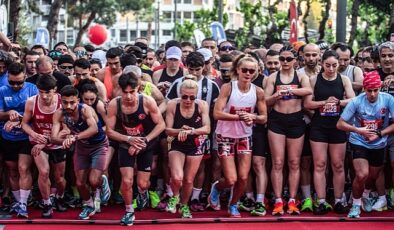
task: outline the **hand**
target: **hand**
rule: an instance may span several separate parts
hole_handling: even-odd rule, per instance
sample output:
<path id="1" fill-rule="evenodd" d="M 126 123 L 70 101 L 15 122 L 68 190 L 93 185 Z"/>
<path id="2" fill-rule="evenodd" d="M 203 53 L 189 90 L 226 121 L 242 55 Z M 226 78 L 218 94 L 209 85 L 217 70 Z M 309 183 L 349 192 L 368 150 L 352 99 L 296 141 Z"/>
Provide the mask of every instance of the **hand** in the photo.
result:
<path id="1" fill-rule="evenodd" d="M 135 146 L 130 146 L 128 150 L 129 155 L 134 156 L 134 155 L 138 155 L 141 151 L 143 148 L 142 148 Z"/>
<path id="2" fill-rule="evenodd" d="M 33 141 L 37 143 L 38 144 L 42 144 L 46 145 L 48 142 L 48 140 L 46 136 L 41 134 L 36 133 L 35 132 L 32 136 Z"/>
<path id="3" fill-rule="evenodd" d="M 131 137 L 129 141 L 127 143 L 129 144 L 137 149 L 141 150 L 146 148 L 147 146 L 146 142 L 146 138 L 144 137 Z"/>
<path id="4" fill-rule="evenodd" d="M 34 145 L 34 146 L 31 151 L 31 155 L 34 157 L 39 156 L 42 150 L 46 145 L 44 144 L 38 144 Z"/>
<path id="5" fill-rule="evenodd" d="M 178 134 L 178 141 L 182 142 L 186 141 L 188 135 L 191 134 L 191 130 L 181 130 Z"/>
<path id="6" fill-rule="evenodd" d="M 186 125 L 183 125 L 181 128 L 181 129 L 186 130 L 190 130 L 193 128 Z"/>
<path id="7" fill-rule="evenodd" d="M 75 136 L 71 135 L 69 135 L 63 142 L 63 149 L 67 149 L 71 147 L 71 146 L 76 140 Z"/>
<path id="8" fill-rule="evenodd" d="M 368 127 L 360 127 L 359 129 L 358 127 L 356 132 L 361 135 L 367 140 L 368 140 L 374 136 L 375 135 L 377 136 L 376 132 L 375 131 L 375 130 L 367 128 Z"/>
<path id="9" fill-rule="evenodd" d="M 338 104 L 339 99 L 335 98 L 337 97 L 330 96 L 326 101 L 326 104 L 330 103 L 331 104 Z"/>
<path id="10" fill-rule="evenodd" d="M 22 124 L 18 121 L 8 121 L 4 124 L 4 128 L 6 132 L 10 132 L 13 128 L 19 128 L 21 125 Z"/>
<path id="11" fill-rule="evenodd" d="M 391 85 L 394 81 L 394 75 L 390 75 L 386 76 L 386 77 L 383 83 L 383 86 L 387 87 Z"/>
<path id="12" fill-rule="evenodd" d="M 12 121 L 19 121 L 22 116 L 16 111 L 14 110 L 10 110 L 9 112 L 8 110 L 9 120 Z"/>
<path id="13" fill-rule="evenodd" d="M 64 129 L 62 129 L 59 133 L 58 135 L 60 137 L 58 138 L 65 139 L 69 136 L 70 136 L 70 130 Z"/>
<path id="14" fill-rule="evenodd" d="M 240 120 L 244 121 L 246 124 L 246 125 L 250 126 L 253 125 L 255 115 L 253 114 L 242 111 L 239 114 Z"/>

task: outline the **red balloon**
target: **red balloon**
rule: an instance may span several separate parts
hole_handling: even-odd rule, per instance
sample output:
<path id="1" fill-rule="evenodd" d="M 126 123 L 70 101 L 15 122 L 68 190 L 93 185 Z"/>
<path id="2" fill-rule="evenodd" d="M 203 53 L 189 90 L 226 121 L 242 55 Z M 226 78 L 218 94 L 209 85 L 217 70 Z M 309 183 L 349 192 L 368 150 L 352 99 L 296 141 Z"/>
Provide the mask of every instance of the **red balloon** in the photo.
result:
<path id="1" fill-rule="evenodd" d="M 94 44 L 96 45 L 100 45 L 104 43 L 107 39 L 107 31 L 104 26 L 97 24 L 95 25 L 90 27 L 88 33 L 89 40 Z"/>

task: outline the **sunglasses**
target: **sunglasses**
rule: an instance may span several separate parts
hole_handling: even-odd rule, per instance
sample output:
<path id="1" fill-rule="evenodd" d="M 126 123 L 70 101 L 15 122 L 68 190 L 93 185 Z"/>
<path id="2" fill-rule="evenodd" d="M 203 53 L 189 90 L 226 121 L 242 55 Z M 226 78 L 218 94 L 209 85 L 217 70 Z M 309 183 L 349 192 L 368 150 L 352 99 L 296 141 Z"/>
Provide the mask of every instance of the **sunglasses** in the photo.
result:
<path id="1" fill-rule="evenodd" d="M 8 80 L 9 85 L 13 86 L 14 85 L 23 85 L 24 83 L 24 81 L 18 81 Z"/>
<path id="2" fill-rule="evenodd" d="M 366 62 L 372 63 L 373 61 L 371 57 L 366 57 L 359 59 L 363 62 L 368 61 Z"/>
<path id="3" fill-rule="evenodd" d="M 294 60 L 296 58 L 292 57 L 287 57 L 279 56 L 279 60 L 282 62 L 287 61 L 285 62 L 290 62 Z"/>
<path id="4" fill-rule="evenodd" d="M 182 94 L 181 99 L 185 100 L 190 99 L 192 101 L 194 101 L 196 98 L 197 97 L 193 95 L 187 96 L 189 95 L 183 95 Z"/>
<path id="5" fill-rule="evenodd" d="M 220 72 L 225 75 L 226 74 L 230 71 L 230 69 L 222 68 L 220 68 Z"/>
<path id="6" fill-rule="evenodd" d="M 243 68 L 241 68 L 241 72 L 244 73 L 250 72 L 249 73 L 249 74 L 253 74 L 257 71 L 255 69 Z"/>
<path id="7" fill-rule="evenodd" d="M 73 66 L 57 66 L 61 69 L 64 70 L 69 69 L 70 70 L 74 68 Z"/>
<path id="8" fill-rule="evenodd" d="M 231 46 L 222 46 L 220 49 L 220 51 L 230 51 L 235 50 L 235 48 Z"/>

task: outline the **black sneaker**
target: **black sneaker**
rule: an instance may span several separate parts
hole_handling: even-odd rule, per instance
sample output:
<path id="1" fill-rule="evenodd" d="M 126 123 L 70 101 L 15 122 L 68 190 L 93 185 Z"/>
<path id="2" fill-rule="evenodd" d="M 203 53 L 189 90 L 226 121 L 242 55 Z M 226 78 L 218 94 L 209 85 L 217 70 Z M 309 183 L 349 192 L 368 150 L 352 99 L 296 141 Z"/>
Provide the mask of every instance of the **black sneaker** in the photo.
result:
<path id="1" fill-rule="evenodd" d="M 52 218 L 52 212 L 53 214 L 52 205 L 50 204 L 48 205 L 44 205 L 42 212 L 42 217 L 45 218 Z"/>
<path id="2" fill-rule="evenodd" d="M 136 209 L 140 211 L 149 206 L 149 199 L 148 192 L 146 191 L 142 193 L 138 193 L 136 197 L 137 208 Z"/>
<path id="3" fill-rule="evenodd" d="M 328 213 L 328 210 L 325 204 L 326 203 L 323 203 L 319 204 L 319 206 L 314 208 L 313 213 L 313 214 L 318 215 L 323 215 Z"/>
<path id="4" fill-rule="evenodd" d="M 344 214 L 348 213 L 349 210 L 346 208 L 347 207 L 343 205 L 342 202 L 337 202 L 339 203 L 335 204 L 334 208 L 334 212 L 338 214 Z"/>
<path id="5" fill-rule="evenodd" d="M 53 205 L 56 210 L 56 211 L 60 212 L 64 212 L 67 211 L 67 207 L 65 202 L 64 199 L 65 198 L 54 198 L 54 202 L 52 203 L 55 205 Z"/>

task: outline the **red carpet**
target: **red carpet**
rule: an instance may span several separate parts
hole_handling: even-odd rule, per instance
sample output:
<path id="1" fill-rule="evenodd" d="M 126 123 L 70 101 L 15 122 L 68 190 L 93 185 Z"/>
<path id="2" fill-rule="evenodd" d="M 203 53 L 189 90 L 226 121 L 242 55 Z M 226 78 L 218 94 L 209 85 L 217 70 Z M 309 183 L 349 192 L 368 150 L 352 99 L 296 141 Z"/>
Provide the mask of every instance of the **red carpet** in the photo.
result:
<path id="1" fill-rule="evenodd" d="M 193 219 L 181 219 L 179 214 L 172 214 L 164 212 L 159 212 L 155 210 L 148 209 L 141 212 L 136 212 L 136 225 L 147 224 L 152 227 L 159 223 L 165 223 L 169 224 L 176 223 L 229 223 L 233 224 L 243 222 L 241 223 L 249 222 L 251 226 L 260 223 L 265 223 L 276 224 L 279 222 L 289 222 L 293 223 L 302 222 L 336 222 L 340 221 L 353 222 L 365 221 L 372 222 L 384 222 L 389 221 L 394 222 L 394 210 L 391 210 L 382 212 L 362 213 L 362 217 L 359 219 L 350 219 L 346 218 L 346 215 L 340 215 L 332 213 L 322 216 L 317 216 L 310 213 L 303 213 L 298 216 L 294 216 L 286 215 L 278 217 L 268 214 L 264 217 L 255 217 L 251 216 L 247 213 L 242 213 L 242 218 L 227 218 L 227 214 L 225 210 L 214 212 L 216 211 L 193 212 Z M 24 224 L 28 223 L 51 224 L 92 224 L 111 224 L 118 225 L 124 211 L 123 206 L 112 205 L 108 207 L 102 207 L 102 212 L 92 216 L 90 220 L 78 220 L 77 218 L 81 209 L 71 209 L 68 211 L 63 213 L 55 212 L 52 219 L 42 219 L 40 210 L 32 208 L 29 209 L 30 219 L 21 219 L 14 216 L 10 219 L 4 219 L 0 220 L 0 224 Z"/>

